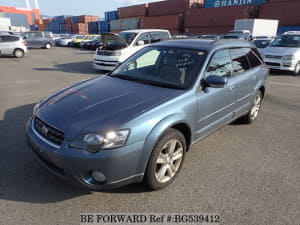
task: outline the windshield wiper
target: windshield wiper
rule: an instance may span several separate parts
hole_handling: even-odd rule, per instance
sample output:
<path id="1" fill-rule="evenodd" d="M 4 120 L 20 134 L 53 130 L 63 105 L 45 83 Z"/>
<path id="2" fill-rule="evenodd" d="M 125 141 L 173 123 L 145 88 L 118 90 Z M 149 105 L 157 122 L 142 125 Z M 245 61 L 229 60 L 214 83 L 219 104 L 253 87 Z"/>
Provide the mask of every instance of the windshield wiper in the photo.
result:
<path id="1" fill-rule="evenodd" d="M 162 87 L 176 89 L 185 89 L 184 87 L 172 84 L 164 83 L 148 80 L 138 78 L 124 75 L 118 74 L 107 74 L 108 76 L 115 77 L 120 79 L 133 81 L 144 84 L 148 84 L 150 85 Z"/>

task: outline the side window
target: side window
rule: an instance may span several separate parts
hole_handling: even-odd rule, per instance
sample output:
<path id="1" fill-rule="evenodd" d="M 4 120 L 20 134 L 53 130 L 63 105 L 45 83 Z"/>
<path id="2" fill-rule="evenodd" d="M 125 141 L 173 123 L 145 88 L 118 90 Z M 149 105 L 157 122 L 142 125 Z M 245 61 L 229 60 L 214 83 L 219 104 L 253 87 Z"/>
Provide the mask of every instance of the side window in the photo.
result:
<path id="1" fill-rule="evenodd" d="M 219 76 L 230 77 L 232 76 L 232 72 L 233 70 L 230 56 L 227 49 L 225 50 L 220 50 L 215 53 L 212 57 L 206 71 L 205 77 L 207 77 L 211 75 L 215 75 Z"/>
<path id="2" fill-rule="evenodd" d="M 166 40 L 170 39 L 169 33 L 167 32 L 160 32 L 161 40 Z"/>
<path id="3" fill-rule="evenodd" d="M 156 32 L 152 32 L 150 33 L 151 43 L 155 43 L 161 41 L 160 33 Z"/>
<path id="4" fill-rule="evenodd" d="M 229 49 L 230 56 L 231 56 L 234 73 L 235 75 L 241 73 L 250 69 L 250 67 L 248 59 L 246 56 L 247 52 L 245 48 L 235 48 L 233 49 Z"/>
<path id="5" fill-rule="evenodd" d="M 137 40 L 136 44 L 137 46 L 137 42 L 140 41 L 144 41 L 144 44 L 150 44 L 149 36 L 148 33 L 146 34 L 142 34 Z"/>
<path id="6" fill-rule="evenodd" d="M 252 50 L 257 57 L 258 57 L 261 62 L 262 63 L 263 63 L 263 59 L 260 53 L 257 49 L 258 48 L 253 48 Z"/>
<path id="7" fill-rule="evenodd" d="M 42 32 L 39 32 L 35 33 L 35 38 L 43 38 L 43 33 Z"/>
<path id="8" fill-rule="evenodd" d="M 256 54 L 250 49 L 251 48 L 247 49 L 248 51 L 247 56 L 250 63 L 251 67 L 256 67 L 262 64 L 262 63 Z"/>
<path id="9" fill-rule="evenodd" d="M 2 36 L 1 39 L 2 37 L 2 42 L 13 42 L 18 40 L 18 37 L 12 36 Z"/>

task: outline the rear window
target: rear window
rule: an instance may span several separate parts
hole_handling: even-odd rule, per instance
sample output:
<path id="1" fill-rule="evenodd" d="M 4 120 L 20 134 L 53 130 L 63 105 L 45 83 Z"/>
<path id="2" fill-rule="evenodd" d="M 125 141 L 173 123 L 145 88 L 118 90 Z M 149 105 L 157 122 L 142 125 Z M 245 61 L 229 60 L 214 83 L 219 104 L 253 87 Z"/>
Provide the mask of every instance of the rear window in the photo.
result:
<path id="1" fill-rule="evenodd" d="M 13 36 L 0 36 L 0 41 L 3 42 L 12 42 L 20 40 L 19 39 L 19 37 Z"/>

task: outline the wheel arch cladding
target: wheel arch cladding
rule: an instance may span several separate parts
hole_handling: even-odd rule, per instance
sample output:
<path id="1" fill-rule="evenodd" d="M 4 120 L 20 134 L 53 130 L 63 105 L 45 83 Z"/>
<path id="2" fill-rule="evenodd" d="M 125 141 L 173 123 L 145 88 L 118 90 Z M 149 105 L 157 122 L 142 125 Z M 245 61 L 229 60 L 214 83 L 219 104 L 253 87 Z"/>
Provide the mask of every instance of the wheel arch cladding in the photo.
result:
<path id="1" fill-rule="evenodd" d="M 179 114 L 173 114 L 163 119 L 155 125 L 148 135 L 145 141 L 143 149 L 143 155 L 142 153 L 141 158 L 140 162 L 141 162 L 139 170 L 145 172 L 147 167 L 148 162 L 152 152 L 159 139 L 164 135 L 165 131 L 169 128 L 177 129 L 180 132 L 182 132 L 185 138 L 188 146 L 191 142 L 191 131 L 190 126 L 187 121 L 185 116 L 187 115 L 178 113 Z"/>

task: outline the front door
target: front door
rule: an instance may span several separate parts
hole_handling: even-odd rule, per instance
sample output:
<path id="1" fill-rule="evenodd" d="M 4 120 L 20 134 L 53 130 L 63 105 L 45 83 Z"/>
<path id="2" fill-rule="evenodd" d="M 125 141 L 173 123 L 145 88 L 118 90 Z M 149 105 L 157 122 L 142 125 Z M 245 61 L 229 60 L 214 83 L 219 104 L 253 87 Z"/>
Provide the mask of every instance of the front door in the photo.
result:
<path id="1" fill-rule="evenodd" d="M 195 137 L 197 139 L 202 138 L 207 135 L 214 131 L 221 126 L 229 122 L 233 118 L 233 114 L 235 102 L 235 82 L 232 78 L 233 71 L 231 61 L 228 50 L 226 49 L 217 51 L 212 57 L 204 75 L 204 79 L 211 75 L 223 76 L 228 78 L 228 84 L 223 88 L 204 87 L 205 85 L 198 91 L 197 96 L 198 115 L 197 122 L 197 131 Z"/>

